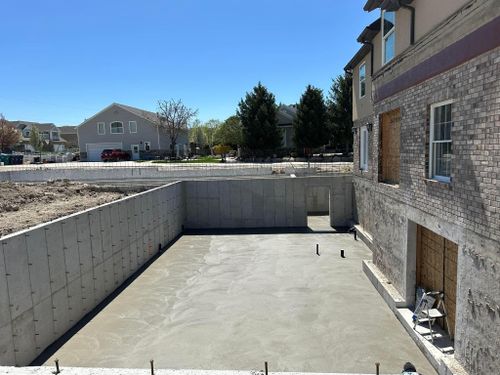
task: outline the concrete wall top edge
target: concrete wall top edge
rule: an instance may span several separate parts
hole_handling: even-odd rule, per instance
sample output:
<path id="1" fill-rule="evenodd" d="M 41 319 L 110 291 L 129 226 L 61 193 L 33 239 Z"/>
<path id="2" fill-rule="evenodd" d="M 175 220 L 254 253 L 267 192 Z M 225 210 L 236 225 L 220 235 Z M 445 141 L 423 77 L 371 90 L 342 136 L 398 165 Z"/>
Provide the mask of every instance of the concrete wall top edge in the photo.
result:
<path id="1" fill-rule="evenodd" d="M 3 241 L 19 235 L 24 234 L 30 231 L 48 226 L 58 222 L 63 222 L 83 214 L 89 213 L 93 211 L 105 208 L 117 203 L 125 202 L 125 201 L 134 199 L 143 195 L 158 191 L 167 187 L 176 185 L 182 183 L 182 181 L 176 181 L 170 183 L 141 192 L 106 203 L 93 207 L 64 216 L 55 219 L 50 221 L 46 222 L 30 227 L 21 230 L 7 235 L 2 237 L 0 237 L 0 241 Z"/>

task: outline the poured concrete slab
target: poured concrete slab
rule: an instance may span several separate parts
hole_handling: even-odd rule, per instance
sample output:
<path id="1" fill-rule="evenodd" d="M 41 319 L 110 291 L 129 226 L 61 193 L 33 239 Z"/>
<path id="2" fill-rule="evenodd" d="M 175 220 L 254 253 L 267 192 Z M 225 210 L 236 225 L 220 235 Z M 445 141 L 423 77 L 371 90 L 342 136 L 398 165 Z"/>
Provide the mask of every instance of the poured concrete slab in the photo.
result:
<path id="1" fill-rule="evenodd" d="M 436 373 L 363 273 L 361 260 L 371 258 L 371 252 L 360 242 L 354 241 L 352 235 L 332 233 L 293 234 L 185 235 L 157 260 L 125 290 L 45 362 L 51 366 L 56 357 L 66 366 L 99 367 L 148 368 L 150 359 L 154 359 L 156 368 L 226 369 L 241 370 L 261 369 L 263 361 L 269 361 L 271 371 L 373 373 L 375 362 L 381 362 L 381 373 L 400 373 L 405 361 L 412 361 L 422 374 Z M 320 256 L 315 255 L 315 246 L 320 243 Z M 346 259 L 339 257 L 340 249 L 345 249 Z"/>

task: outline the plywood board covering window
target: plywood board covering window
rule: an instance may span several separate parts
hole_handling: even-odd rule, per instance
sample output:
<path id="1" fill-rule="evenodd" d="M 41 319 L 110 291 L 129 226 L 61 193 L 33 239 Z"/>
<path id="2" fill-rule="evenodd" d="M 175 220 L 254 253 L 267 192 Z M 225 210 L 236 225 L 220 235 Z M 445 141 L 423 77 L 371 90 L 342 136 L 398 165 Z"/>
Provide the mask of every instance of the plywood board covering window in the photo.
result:
<path id="1" fill-rule="evenodd" d="M 390 184 L 399 184 L 400 178 L 400 137 L 401 119 L 400 110 L 398 109 L 385 113 L 380 116 L 380 155 L 379 164 L 380 168 L 379 179 L 382 182 Z"/>
<path id="2" fill-rule="evenodd" d="M 417 286 L 423 287 L 428 291 L 444 291 L 444 302 L 448 317 L 449 328 L 443 322 L 438 322 L 453 338 L 455 330 L 456 301 L 458 245 L 455 243 L 437 234 L 422 226 L 417 226 Z"/>

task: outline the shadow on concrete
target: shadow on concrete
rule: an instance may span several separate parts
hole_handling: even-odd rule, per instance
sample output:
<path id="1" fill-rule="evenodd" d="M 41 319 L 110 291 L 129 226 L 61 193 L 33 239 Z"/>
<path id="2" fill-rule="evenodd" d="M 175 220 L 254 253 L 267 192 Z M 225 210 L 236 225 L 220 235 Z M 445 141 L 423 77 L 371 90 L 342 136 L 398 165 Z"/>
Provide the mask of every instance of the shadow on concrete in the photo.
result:
<path id="1" fill-rule="evenodd" d="M 151 264 L 152 264 L 174 244 L 183 234 L 181 233 L 174 239 L 154 255 L 133 274 L 128 278 L 116 289 L 92 310 L 82 318 L 64 334 L 43 351 L 35 360 L 31 362 L 30 366 L 41 366 L 71 338 L 96 316 L 109 304 L 118 296 L 134 281 L 144 272 L 148 269 Z"/>

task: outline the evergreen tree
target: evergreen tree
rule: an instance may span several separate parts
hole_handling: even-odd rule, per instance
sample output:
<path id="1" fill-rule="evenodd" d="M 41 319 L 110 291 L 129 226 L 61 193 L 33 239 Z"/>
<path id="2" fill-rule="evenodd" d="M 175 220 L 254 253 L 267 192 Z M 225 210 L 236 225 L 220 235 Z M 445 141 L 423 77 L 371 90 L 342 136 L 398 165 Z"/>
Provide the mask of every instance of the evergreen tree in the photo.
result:
<path id="1" fill-rule="evenodd" d="M 271 93 L 259 82 L 257 86 L 253 88 L 252 92 L 246 94 L 245 99 L 240 101 L 237 113 L 243 129 L 243 146 L 254 155 L 257 154 L 269 154 L 273 151 L 281 146 L 282 139 L 282 135 L 277 126 L 278 121 L 277 114 L 277 107 L 274 95 Z"/>
<path id="2" fill-rule="evenodd" d="M 328 105 L 328 109 L 332 131 L 333 141 L 334 145 L 339 148 L 344 150 L 347 154 L 352 148 L 353 139 L 352 132 L 352 78 L 349 74 L 344 76 L 338 76 L 333 82 L 329 94 Z"/>
<path id="3" fill-rule="evenodd" d="M 322 90 L 308 85 L 300 100 L 300 102 L 297 107 L 297 116 L 293 124 L 294 130 L 294 141 L 296 146 L 299 151 L 305 148 L 310 149 L 316 148 L 324 145 L 328 143 L 330 136 L 328 122 L 327 109 L 323 95 Z"/>

